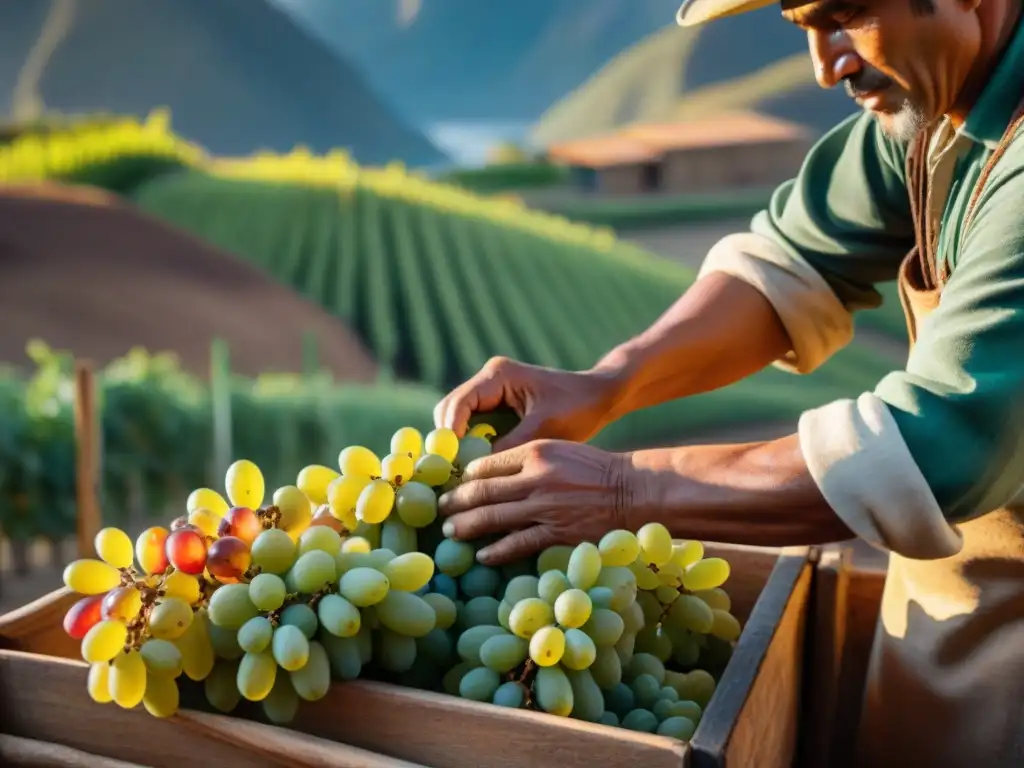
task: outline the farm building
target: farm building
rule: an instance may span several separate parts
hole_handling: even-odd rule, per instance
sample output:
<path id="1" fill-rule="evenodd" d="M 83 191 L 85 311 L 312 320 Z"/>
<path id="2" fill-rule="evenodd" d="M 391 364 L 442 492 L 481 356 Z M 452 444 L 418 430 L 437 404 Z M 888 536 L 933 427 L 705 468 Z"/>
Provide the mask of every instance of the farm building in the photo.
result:
<path id="1" fill-rule="evenodd" d="M 575 185 L 586 190 L 613 195 L 625 195 L 658 192 L 673 194 L 697 193 L 772 186 L 788 179 L 795 173 L 814 140 L 810 132 L 802 126 L 750 112 L 718 114 L 708 119 L 677 123 L 633 125 L 612 134 L 553 145 L 546 150 L 549 161 L 568 166 Z"/>

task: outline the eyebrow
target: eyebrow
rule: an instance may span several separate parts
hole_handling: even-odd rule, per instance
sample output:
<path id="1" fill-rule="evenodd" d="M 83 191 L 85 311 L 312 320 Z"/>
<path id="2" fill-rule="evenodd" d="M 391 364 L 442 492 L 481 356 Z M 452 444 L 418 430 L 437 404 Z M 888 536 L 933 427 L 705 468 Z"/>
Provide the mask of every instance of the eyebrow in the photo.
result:
<path id="1" fill-rule="evenodd" d="M 787 2 L 783 2 L 783 15 L 789 21 L 803 28 L 828 27 L 833 23 L 833 17 L 841 11 L 848 10 L 851 4 L 846 0 L 822 0 L 813 3 L 801 2 L 792 3 L 796 6 L 789 9 L 784 8 Z"/>

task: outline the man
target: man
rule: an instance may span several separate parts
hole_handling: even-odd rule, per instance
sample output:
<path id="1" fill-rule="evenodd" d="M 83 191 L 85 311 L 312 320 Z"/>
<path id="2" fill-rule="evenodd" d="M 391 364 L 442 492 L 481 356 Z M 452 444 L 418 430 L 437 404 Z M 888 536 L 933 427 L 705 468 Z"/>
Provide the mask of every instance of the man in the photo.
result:
<path id="1" fill-rule="evenodd" d="M 727 237 L 711 250 L 696 284 L 647 331 L 610 352 L 589 372 L 564 372 L 497 359 L 439 403 L 434 420 L 462 434 L 470 414 L 507 403 L 523 417 L 519 427 L 465 475 L 465 483 L 441 500 L 448 534 L 460 539 L 505 534 L 479 555 L 486 562 L 505 562 L 556 543 L 595 540 L 608 530 L 660 520 L 677 536 L 758 545 L 822 544 L 860 537 L 891 555 L 862 725 L 862 765 L 1024 767 L 1024 515 L 1013 501 L 1024 484 L 1024 146 L 1020 109 L 1024 100 L 1024 30 L 1020 26 L 1022 0 L 782 0 L 782 14 L 805 31 L 820 86 L 843 86 L 865 111 L 837 126 L 814 146 L 796 179 L 783 185 L 745 233 Z M 813 370 L 852 338 L 852 312 L 880 305 L 876 284 L 898 278 L 913 347 L 904 370 L 887 375 L 872 392 L 803 413 L 796 434 L 769 442 L 647 450 L 615 455 L 581 444 L 610 422 L 635 409 L 728 385 L 773 363 L 800 374 Z M 677 15 L 688 26 L 771 4 L 768 0 L 688 0 Z"/>

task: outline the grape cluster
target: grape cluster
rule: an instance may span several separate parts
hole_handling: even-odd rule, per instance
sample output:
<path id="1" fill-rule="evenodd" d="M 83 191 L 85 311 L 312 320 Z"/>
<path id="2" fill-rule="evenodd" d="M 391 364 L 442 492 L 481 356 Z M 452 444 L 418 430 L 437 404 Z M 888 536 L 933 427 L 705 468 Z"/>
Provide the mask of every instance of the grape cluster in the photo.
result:
<path id="1" fill-rule="evenodd" d="M 443 536 L 436 499 L 459 483 L 466 465 L 490 453 L 494 428 L 480 423 L 461 439 L 443 427 L 424 435 L 409 427 L 396 432 L 383 459 L 363 445 L 343 449 L 336 470 L 320 464 L 302 468 L 294 484 L 277 489 L 265 507 L 265 481 L 258 467 L 245 459 L 230 466 L 225 479 L 226 498 L 211 488 L 196 489 L 186 501 L 186 515 L 168 526 L 148 528 L 134 544 L 123 531 L 106 527 L 96 538 L 97 559 L 76 560 L 65 569 L 65 584 L 83 596 L 65 615 L 65 631 L 82 642 L 82 656 L 90 665 L 88 691 L 94 700 L 132 708 L 141 703 L 155 716 L 169 716 L 179 708 L 179 680 L 199 682 L 210 706 L 231 713 L 245 700 L 259 703 L 268 721 L 284 725 L 295 718 L 300 702 L 324 698 L 332 680 L 380 679 L 512 708 L 526 708 L 685 739 L 692 735 L 741 630 L 723 586 L 729 575 L 728 562 L 705 556 L 700 542 L 674 543 L 666 527 L 652 522 L 636 532 L 613 530 L 598 542 L 548 548 L 536 558 L 497 568 L 477 563 L 476 552 L 489 542 L 456 541 Z"/>

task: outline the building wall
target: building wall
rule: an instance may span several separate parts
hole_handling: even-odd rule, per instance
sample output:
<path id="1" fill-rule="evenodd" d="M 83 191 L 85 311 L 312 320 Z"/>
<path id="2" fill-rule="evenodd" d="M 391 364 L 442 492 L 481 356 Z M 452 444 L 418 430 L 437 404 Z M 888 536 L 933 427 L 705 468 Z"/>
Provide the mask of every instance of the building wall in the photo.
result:
<path id="1" fill-rule="evenodd" d="M 675 194 L 711 192 L 742 188 L 769 187 L 780 183 L 795 175 L 812 143 L 807 139 L 793 141 L 755 143 L 733 146 L 711 147 L 701 149 L 672 151 L 665 155 L 663 174 L 663 192 Z"/>
<path id="2" fill-rule="evenodd" d="M 603 194 L 614 195 L 627 195 L 638 194 L 644 191 L 644 176 L 643 165 L 638 164 L 605 167 L 597 170 L 597 191 Z"/>

